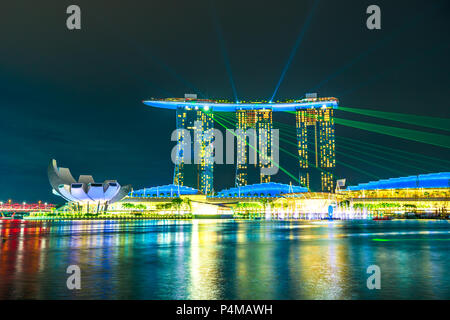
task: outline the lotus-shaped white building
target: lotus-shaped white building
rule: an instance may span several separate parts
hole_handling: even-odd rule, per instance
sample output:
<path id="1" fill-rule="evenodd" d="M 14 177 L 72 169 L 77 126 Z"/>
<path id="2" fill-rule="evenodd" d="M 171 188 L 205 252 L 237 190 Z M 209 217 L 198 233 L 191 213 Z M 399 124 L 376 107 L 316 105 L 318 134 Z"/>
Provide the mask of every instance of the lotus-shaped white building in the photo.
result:
<path id="1" fill-rule="evenodd" d="M 58 169 L 56 160 L 51 160 L 48 169 L 48 175 L 49 181 L 53 189 L 53 193 L 61 197 L 70 202 L 75 202 L 82 205 L 85 204 L 89 205 L 90 202 L 97 204 L 99 206 L 105 206 L 105 211 L 107 206 L 107 205 L 122 200 L 131 190 L 131 185 L 123 186 L 123 187 L 115 180 L 107 180 L 102 183 L 96 183 L 91 175 L 80 175 L 78 181 L 74 179 L 69 169 L 60 167 Z"/>

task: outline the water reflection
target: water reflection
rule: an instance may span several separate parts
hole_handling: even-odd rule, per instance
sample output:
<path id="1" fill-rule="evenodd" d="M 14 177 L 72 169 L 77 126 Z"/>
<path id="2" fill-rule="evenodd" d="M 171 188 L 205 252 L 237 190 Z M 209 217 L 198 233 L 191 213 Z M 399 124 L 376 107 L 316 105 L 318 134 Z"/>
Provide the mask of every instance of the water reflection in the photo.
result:
<path id="1" fill-rule="evenodd" d="M 446 272 L 450 266 L 449 248 L 450 238 L 450 224 L 444 221 L 421 222 L 417 221 L 354 222 L 248 221 L 207 220 L 185 221 L 78 221 L 68 222 L 10 221 L 2 220 L 0 226 L 2 239 L 0 255 L 0 299 L 263 299 L 363 299 L 450 298 L 450 277 Z M 82 275 L 82 290 L 69 291 L 66 286 L 66 268 L 72 264 L 80 265 Z M 372 264 L 378 264 L 382 271 L 382 290 L 368 290 L 366 268 Z"/>

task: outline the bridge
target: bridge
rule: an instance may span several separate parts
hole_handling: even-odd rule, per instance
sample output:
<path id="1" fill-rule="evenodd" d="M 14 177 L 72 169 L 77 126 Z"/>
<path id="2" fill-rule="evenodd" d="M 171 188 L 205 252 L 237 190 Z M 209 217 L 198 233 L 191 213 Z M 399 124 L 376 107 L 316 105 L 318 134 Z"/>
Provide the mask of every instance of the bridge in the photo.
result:
<path id="1" fill-rule="evenodd" d="M 55 204 L 41 203 L 33 203 L 29 204 L 23 203 L 22 204 L 18 203 L 14 203 L 8 202 L 4 203 L 0 202 L 0 213 L 23 213 L 39 211 L 46 211 L 46 212 L 50 211 L 55 208 Z"/>

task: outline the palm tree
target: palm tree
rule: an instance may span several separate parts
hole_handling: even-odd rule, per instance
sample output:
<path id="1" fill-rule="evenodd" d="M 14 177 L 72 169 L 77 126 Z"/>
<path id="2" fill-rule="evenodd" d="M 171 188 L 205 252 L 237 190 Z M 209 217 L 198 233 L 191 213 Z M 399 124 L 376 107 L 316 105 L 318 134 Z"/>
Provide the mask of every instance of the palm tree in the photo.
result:
<path id="1" fill-rule="evenodd" d="M 130 209 L 135 207 L 135 205 L 131 203 L 123 203 L 122 206 L 124 208 Z"/>
<path id="2" fill-rule="evenodd" d="M 268 199 L 266 198 L 261 198 L 259 201 L 262 205 L 264 208 L 265 209 L 268 203 Z"/>
<path id="3" fill-rule="evenodd" d="M 273 200 L 271 199 L 266 198 L 262 198 L 261 197 L 260 202 L 263 206 L 264 210 L 266 210 L 267 206 L 271 206 L 273 204 Z"/>
<path id="4" fill-rule="evenodd" d="M 183 201 L 184 204 L 188 207 L 190 212 L 192 212 L 192 208 L 191 199 L 189 198 L 184 198 Z"/>
<path id="5" fill-rule="evenodd" d="M 178 197 L 178 198 L 171 199 L 173 200 L 171 202 L 173 206 L 177 211 L 179 215 L 180 211 L 179 213 L 181 207 L 183 203 L 183 199 L 182 199 Z"/>

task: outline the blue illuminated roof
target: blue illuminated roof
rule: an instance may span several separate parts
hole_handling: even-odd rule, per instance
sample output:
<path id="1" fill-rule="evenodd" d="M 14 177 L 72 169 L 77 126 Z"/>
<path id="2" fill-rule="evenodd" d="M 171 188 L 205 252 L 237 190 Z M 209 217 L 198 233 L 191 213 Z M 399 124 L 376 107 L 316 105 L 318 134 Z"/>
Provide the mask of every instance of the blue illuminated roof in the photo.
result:
<path id="1" fill-rule="evenodd" d="M 345 190 L 352 191 L 365 190 L 388 189 L 420 188 L 450 188 L 450 172 L 444 172 L 442 173 L 435 173 L 404 177 L 386 179 L 377 181 L 373 181 L 366 183 L 362 183 L 355 186 L 350 186 Z"/>
<path id="2" fill-rule="evenodd" d="M 318 108 L 338 108 L 338 99 L 330 97 L 331 98 L 315 98 L 296 100 L 292 100 L 285 102 L 269 103 L 271 102 L 247 102 L 243 103 L 239 102 L 235 103 L 227 102 L 221 102 L 214 100 L 197 100 L 178 98 L 172 98 L 161 100 L 148 100 L 142 102 L 146 105 L 159 108 L 170 109 L 184 108 L 197 109 L 208 111 L 233 112 L 237 110 L 245 110 L 268 109 L 275 111 L 294 111 L 299 109 Z"/>
<path id="3" fill-rule="evenodd" d="M 172 184 L 171 185 L 167 185 L 148 188 L 141 189 L 132 191 L 127 195 L 130 197 L 137 197 L 142 198 L 151 197 L 149 198 L 156 197 L 178 197 L 181 195 L 191 195 L 198 194 L 198 190 L 196 189 L 185 186 L 180 186 Z"/>
<path id="4" fill-rule="evenodd" d="M 293 193 L 307 192 L 309 190 L 305 187 L 288 185 L 279 183 L 269 182 L 270 183 L 265 183 L 249 185 L 227 189 L 220 191 L 217 196 L 218 197 L 228 198 L 233 197 L 279 197 L 284 194 Z"/>

